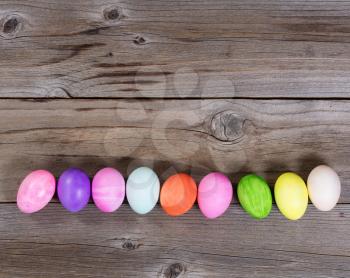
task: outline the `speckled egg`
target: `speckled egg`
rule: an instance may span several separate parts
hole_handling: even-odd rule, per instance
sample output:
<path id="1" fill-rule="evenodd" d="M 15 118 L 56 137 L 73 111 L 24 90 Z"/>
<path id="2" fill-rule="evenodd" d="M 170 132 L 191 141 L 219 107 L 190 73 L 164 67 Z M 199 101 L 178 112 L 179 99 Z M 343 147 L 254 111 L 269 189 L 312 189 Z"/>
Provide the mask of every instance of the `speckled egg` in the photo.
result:
<path id="1" fill-rule="evenodd" d="M 102 212 L 112 212 L 118 209 L 122 203 L 124 199 L 125 195 L 125 181 L 123 177 L 120 172 L 115 169 L 111 168 L 103 168 L 96 173 L 93 179 L 92 184 L 92 197 L 95 204 Z"/>
<path id="2" fill-rule="evenodd" d="M 128 202 L 130 206 L 136 213 L 141 214 L 145 214 L 149 212 L 153 209 L 157 202 L 159 198 L 160 184 L 158 177 L 155 172 L 151 169 L 147 167 L 141 167 L 134 170 L 129 176 L 127 180 L 126 187 L 126 194 Z"/>
<path id="3" fill-rule="evenodd" d="M 45 170 L 36 170 L 27 175 L 20 185 L 17 195 L 17 205 L 20 210 L 25 213 L 33 213 L 38 211 L 42 209 L 49 203 L 53 196 L 55 192 L 56 183 L 55 178 L 51 173 Z"/>
<path id="4" fill-rule="evenodd" d="M 203 215 L 211 219 L 216 218 L 223 214 L 228 208 L 232 200 L 233 194 L 232 184 L 228 178 L 223 174 L 218 172 L 214 172 L 207 175 L 202 179 L 198 187 L 198 194 L 197 198 L 199 207 Z"/>
<path id="5" fill-rule="evenodd" d="M 307 188 L 305 183 L 301 177 L 294 173 L 289 172 L 283 174 L 279 176 L 275 184 L 274 192 L 276 203 L 279 209 L 284 216 L 288 219 L 292 220 L 296 220 L 302 217 L 307 209 L 308 203 L 308 193 Z"/>
<path id="6" fill-rule="evenodd" d="M 339 177 L 333 169 L 328 166 L 324 165 L 320 165 L 313 169 L 310 173 L 307 180 L 307 185 L 310 199 L 317 209 L 324 211 L 328 211 L 334 208 L 338 201 L 340 196 L 341 190 L 341 185 Z"/>

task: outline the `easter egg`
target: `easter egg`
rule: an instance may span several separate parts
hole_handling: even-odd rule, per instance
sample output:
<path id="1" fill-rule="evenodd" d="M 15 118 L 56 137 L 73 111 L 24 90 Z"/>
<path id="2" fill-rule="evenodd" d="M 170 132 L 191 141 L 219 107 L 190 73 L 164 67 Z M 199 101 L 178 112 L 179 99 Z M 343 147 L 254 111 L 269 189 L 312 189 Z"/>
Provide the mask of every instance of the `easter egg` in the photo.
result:
<path id="1" fill-rule="evenodd" d="M 288 219 L 292 220 L 296 220 L 302 217 L 307 209 L 308 201 L 308 193 L 307 188 L 305 183 L 301 177 L 294 173 L 289 172 L 285 173 L 278 177 L 277 181 L 276 181 L 274 190 L 276 203 L 279 209 L 284 216 Z"/>
<path id="2" fill-rule="evenodd" d="M 90 181 L 88 176 L 83 170 L 76 168 L 69 168 L 63 172 L 59 178 L 57 187 L 58 197 L 61 203 L 68 211 L 73 212 L 77 212 L 84 208 L 87 204 L 89 200 L 90 196 Z"/>
<path id="3" fill-rule="evenodd" d="M 136 213 L 141 214 L 145 214 L 149 212 L 153 209 L 157 202 L 159 197 L 160 185 L 159 179 L 155 172 L 151 169 L 147 167 L 141 167 L 136 169 L 132 172 L 128 178 L 126 186 L 126 194 L 128 202 L 130 206 Z"/>
<path id="4" fill-rule="evenodd" d="M 27 175 L 20 185 L 17 195 L 17 205 L 20 210 L 25 213 L 33 213 L 38 211 L 45 207 L 49 203 L 53 196 L 55 192 L 56 183 L 55 178 L 51 173 L 45 170 L 36 170 Z"/>
<path id="5" fill-rule="evenodd" d="M 341 190 L 341 185 L 339 177 L 335 171 L 331 168 L 325 165 L 320 165 L 313 169 L 310 173 L 307 180 L 307 185 L 310 198 L 312 202 L 316 208 L 322 211 L 328 211 L 334 208 L 339 199 Z"/>
<path id="6" fill-rule="evenodd" d="M 185 213 L 191 209 L 196 199 L 197 195 L 197 187 L 195 182 L 192 177 L 184 173 L 180 173 L 169 177 L 164 183 L 161 190 L 160 198 L 160 202 L 162 207 L 166 213 L 172 216 L 177 216 L 181 215 Z"/>
<path id="7" fill-rule="evenodd" d="M 238 198 L 240 203 L 243 208 L 248 214 L 254 218 L 259 219 L 264 218 L 268 216 L 271 210 L 272 206 L 272 196 L 270 188 L 265 180 L 261 177 L 254 174 L 250 174 L 243 177 L 239 182 L 237 189 Z"/>
<path id="8" fill-rule="evenodd" d="M 202 179 L 198 187 L 198 204 L 202 214 L 208 218 L 212 219 L 218 217 L 224 213 L 228 208 L 232 200 L 233 194 L 232 184 L 228 178 L 222 173 L 215 172 L 207 175 Z"/>
<path id="9" fill-rule="evenodd" d="M 112 212 L 118 209 L 122 203 L 124 199 L 125 195 L 125 181 L 123 177 L 120 172 L 115 169 L 111 168 L 103 168 L 96 173 L 93 179 L 92 184 L 92 197 L 95 204 L 102 212 Z"/>

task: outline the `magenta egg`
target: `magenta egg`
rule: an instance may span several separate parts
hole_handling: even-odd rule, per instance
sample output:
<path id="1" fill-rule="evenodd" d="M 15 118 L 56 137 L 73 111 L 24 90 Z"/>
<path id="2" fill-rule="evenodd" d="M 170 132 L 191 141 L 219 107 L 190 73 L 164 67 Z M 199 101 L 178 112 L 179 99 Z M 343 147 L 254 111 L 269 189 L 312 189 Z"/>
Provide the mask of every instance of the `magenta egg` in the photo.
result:
<path id="1" fill-rule="evenodd" d="M 200 209 L 204 216 L 208 218 L 214 218 L 218 217 L 224 213 L 228 208 L 232 200 L 233 196 L 233 190 L 232 185 L 230 181 L 224 174 L 218 172 L 214 172 L 205 176 L 201 181 L 198 188 L 198 204 Z"/>
<path id="2" fill-rule="evenodd" d="M 93 179 L 92 184 L 92 195 L 95 205 L 103 212 L 112 212 L 118 209 L 121 205 L 124 199 L 125 195 L 125 181 L 123 177 L 120 172 L 115 169 L 111 168 L 103 168 L 97 172 Z"/>
<path id="3" fill-rule="evenodd" d="M 53 196 L 55 192 L 56 183 L 55 178 L 51 173 L 45 170 L 36 170 L 27 175 L 20 185 L 17 195 L 17 205 L 20 210 L 25 213 L 33 213 L 38 211 L 45 207 L 49 203 Z"/>

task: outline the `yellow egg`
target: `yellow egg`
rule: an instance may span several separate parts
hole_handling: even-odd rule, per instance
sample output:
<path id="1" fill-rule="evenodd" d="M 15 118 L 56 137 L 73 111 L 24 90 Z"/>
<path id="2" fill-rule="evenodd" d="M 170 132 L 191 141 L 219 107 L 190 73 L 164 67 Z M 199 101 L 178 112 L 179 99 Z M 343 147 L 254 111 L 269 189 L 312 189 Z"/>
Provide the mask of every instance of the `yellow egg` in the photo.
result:
<path id="1" fill-rule="evenodd" d="M 283 215 L 287 218 L 291 220 L 296 220 L 302 217 L 307 209 L 308 201 L 308 193 L 307 188 L 305 183 L 301 177 L 294 173 L 288 172 L 280 175 L 275 184 L 274 191 L 276 204 Z"/>

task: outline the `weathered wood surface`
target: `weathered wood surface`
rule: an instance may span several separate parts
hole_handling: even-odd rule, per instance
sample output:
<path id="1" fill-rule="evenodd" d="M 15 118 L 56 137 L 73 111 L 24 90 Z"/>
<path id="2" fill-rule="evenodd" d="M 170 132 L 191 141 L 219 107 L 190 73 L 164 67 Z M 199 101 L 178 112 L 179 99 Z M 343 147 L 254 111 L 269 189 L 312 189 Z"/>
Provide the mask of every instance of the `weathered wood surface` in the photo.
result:
<path id="1" fill-rule="evenodd" d="M 43 168 L 50 169 L 57 175 L 67 167 L 74 165 L 86 169 L 91 176 L 102 166 L 112 166 L 120 169 L 126 177 L 135 166 L 144 164 L 153 166 L 163 180 L 175 171 L 188 171 L 198 179 L 209 172 L 216 170 L 226 172 L 235 183 L 242 174 L 253 171 L 263 175 L 273 184 L 277 176 L 284 171 L 296 171 L 306 178 L 310 170 L 318 164 L 326 163 L 334 167 L 339 173 L 342 179 L 343 187 L 341 202 L 350 204 L 350 173 L 348 165 L 348 158 L 350 154 L 350 101 L 262 100 L 141 100 L 137 101 L 119 100 L 49 100 L 42 102 L 23 100 L 0 100 L 0 154 L 2 158 L 0 164 L 0 201 L 16 201 L 17 187 L 23 177 L 32 169 Z"/>
<path id="2" fill-rule="evenodd" d="M 304 218 L 296 222 L 287 220 L 274 208 L 269 218 L 261 221 L 253 220 L 235 204 L 226 213 L 222 218 L 210 221 L 204 218 L 196 207 L 187 214 L 178 218 L 169 217 L 157 206 L 148 216 L 138 216 L 125 205 L 115 213 L 107 215 L 100 212 L 92 205 L 77 214 L 70 214 L 57 204 L 52 204 L 40 213 L 30 216 L 21 214 L 13 204 L 2 204 L 0 208 L 0 273 L 2 278 L 23 277 L 31 278 L 48 277 L 164 277 L 257 277 L 261 278 L 282 277 L 318 278 L 323 277 L 349 277 L 350 265 L 349 217 L 350 213 L 350 205 L 339 205 L 332 212 L 323 213 L 310 206 Z"/>
<path id="3" fill-rule="evenodd" d="M 0 97 L 111 97 L 115 98 L 156 97 L 256 97 L 310 98 L 315 97 L 348 98 L 350 91 L 350 35 L 350 1 L 274 1 L 270 0 L 258 1 L 205 0 L 172 1 L 162 0 L 148 1 L 138 0 L 114 1 L 108 0 L 90 1 L 38 1 L 16 1 L 0 1 Z"/>
<path id="4" fill-rule="evenodd" d="M 350 266 L 350 172 L 349 168 L 350 138 L 350 1 L 200 0 L 144 0 L 10 1 L 0 0 L 0 278 L 81 277 L 272 277 L 349 277 Z M 125 204 L 115 213 L 107 215 L 101 213 L 91 204 L 79 214 L 69 214 L 55 201 L 41 212 L 33 215 L 22 215 L 15 206 L 17 185 L 27 173 L 38 168 L 50 169 L 57 176 L 68 166 L 82 167 L 92 176 L 100 167 L 115 166 L 126 176 L 138 165 L 149 165 L 155 168 L 162 181 L 176 171 L 187 171 L 197 180 L 210 171 L 218 170 L 228 174 L 235 184 L 243 174 L 254 171 L 266 177 L 271 185 L 280 173 L 288 170 L 298 172 L 305 178 L 312 167 L 322 163 L 333 166 L 340 175 L 343 187 L 339 205 L 332 212 L 322 213 L 310 205 L 304 218 L 296 222 L 288 221 L 274 208 L 270 217 L 262 221 L 253 220 L 235 203 L 223 217 L 212 221 L 204 219 L 196 207 L 183 217 L 173 218 L 165 215 L 159 206 L 147 216 L 138 216 Z"/>

